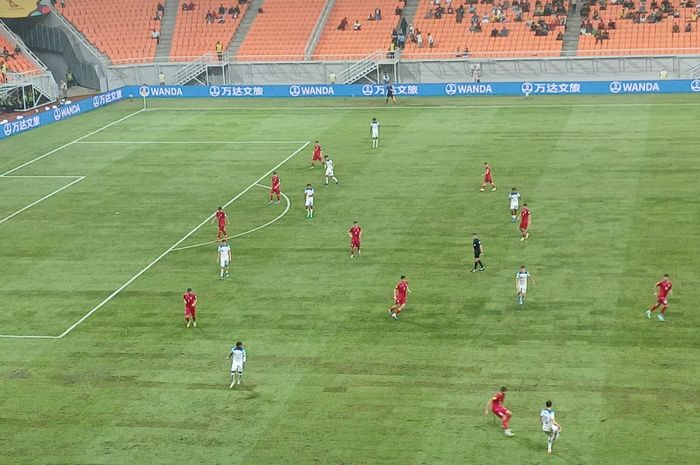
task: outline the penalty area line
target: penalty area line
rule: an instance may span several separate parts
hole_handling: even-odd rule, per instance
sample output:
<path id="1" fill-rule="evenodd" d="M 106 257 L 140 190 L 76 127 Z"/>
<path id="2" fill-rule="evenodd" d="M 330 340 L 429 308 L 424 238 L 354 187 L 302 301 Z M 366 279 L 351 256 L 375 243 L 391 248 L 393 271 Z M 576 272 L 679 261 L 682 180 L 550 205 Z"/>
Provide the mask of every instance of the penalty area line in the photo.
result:
<path id="1" fill-rule="evenodd" d="M 271 220 L 264 224 L 243 232 L 230 236 L 229 235 L 229 239 L 233 239 L 247 235 L 262 229 L 273 224 L 282 218 L 287 214 L 291 207 L 291 201 L 287 195 L 281 192 L 281 196 L 285 199 L 286 205 L 284 211 L 275 218 Z M 190 249 L 204 246 L 213 244 L 219 241 L 213 240 L 215 241 L 210 241 L 191 245 L 187 246 L 179 247 L 172 249 L 172 251 L 178 251 Z M 256 184 L 256 186 L 268 189 L 271 187 L 260 184 Z"/>
<path id="2" fill-rule="evenodd" d="M 75 142 L 78 144 L 88 144 L 97 145 L 101 144 L 108 145 L 121 145 L 125 144 L 132 145 L 201 145 L 234 145 L 239 144 L 243 145 L 270 144 L 302 144 L 307 141 L 130 141 L 124 140 L 122 141 L 85 141 Z"/>
<path id="3" fill-rule="evenodd" d="M 204 226 L 214 217 L 215 213 L 209 215 L 200 223 L 188 232 L 181 238 L 154 259 L 138 272 L 130 278 L 123 284 L 64 331 L 56 338 L 63 338 L 71 332 L 96 312 L 107 304 L 141 276 L 145 273 Z M 265 178 L 297 155 L 308 146 L 311 142 L 307 141 L 284 159 L 253 182 L 247 187 L 223 205 L 224 208 L 232 204 L 260 183 Z"/>
<path id="4" fill-rule="evenodd" d="M 73 176 L 76 179 L 63 187 L 59 188 L 39 199 L 5 217 L 0 220 L 0 224 L 5 222 L 27 210 L 32 207 L 44 201 L 68 188 L 81 181 L 85 179 L 85 176 L 81 176 L 77 177 Z M 10 179 L 15 178 L 15 176 L 7 176 L 6 178 Z"/>

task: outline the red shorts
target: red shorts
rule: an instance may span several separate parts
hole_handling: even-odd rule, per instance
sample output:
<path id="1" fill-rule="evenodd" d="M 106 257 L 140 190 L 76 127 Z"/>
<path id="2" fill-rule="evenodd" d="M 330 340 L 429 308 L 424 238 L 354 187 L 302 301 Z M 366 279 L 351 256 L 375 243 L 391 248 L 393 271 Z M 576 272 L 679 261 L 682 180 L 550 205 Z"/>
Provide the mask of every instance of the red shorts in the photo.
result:
<path id="1" fill-rule="evenodd" d="M 506 415 L 508 411 L 505 407 L 502 406 L 492 407 L 492 411 L 497 417 L 502 418 Z"/>
<path id="2" fill-rule="evenodd" d="M 529 223 L 520 223 L 520 225 L 519 227 L 521 231 L 527 230 L 529 226 Z"/>
<path id="3" fill-rule="evenodd" d="M 313 161 L 321 161 L 323 160 L 321 154 L 316 154 L 314 153 L 312 160 Z"/>
<path id="4" fill-rule="evenodd" d="M 184 311 L 184 314 L 185 318 L 195 318 L 196 312 L 196 308 L 192 308 L 186 307 Z"/>
<path id="5" fill-rule="evenodd" d="M 277 188 L 272 188 L 270 191 L 271 194 L 275 194 L 279 195 L 280 193 L 280 189 L 279 187 Z"/>
<path id="6" fill-rule="evenodd" d="M 352 239 L 351 240 L 351 247 L 358 248 L 359 250 L 360 246 L 360 240 Z"/>
<path id="7" fill-rule="evenodd" d="M 484 183 L 489 183 L 489 184 L 493 183 L 492 177 L 490 176 L 485 176 L 484 179 Z"/>
<path id="8" fill-rule="evenodd" d="M 406 303 L 406 299 L 404 298 L 398 298 L 400 299 L 396 299 L 395 302 L 396 305 L 405 305 Z"/>
<path id="9" fill-rule="evenodd" d="M 668 301 L 666 297 L 660 297 L 658 298 L 657 299 L 657 303 L 663 305 L 668 305 Z"/>

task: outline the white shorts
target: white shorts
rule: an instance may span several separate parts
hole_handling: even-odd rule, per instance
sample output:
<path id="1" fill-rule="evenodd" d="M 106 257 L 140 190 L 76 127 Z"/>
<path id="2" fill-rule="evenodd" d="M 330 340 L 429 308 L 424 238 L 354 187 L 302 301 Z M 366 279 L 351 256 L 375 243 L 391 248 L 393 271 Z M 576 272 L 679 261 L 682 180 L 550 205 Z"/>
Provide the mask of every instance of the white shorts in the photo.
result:
<path id="1" fill-rule="evenodd" d="M 327 169 L 325 175 L 325 176 L 329 177 L 334 176 L 334 170 L 330 169 Z"/>
<path id="2" fill-rule="evenodd" d="M 314 203 L 313 198 L 307 198 L 305 201 L 305 206 L 308 207 L 313 207 Z"/>
<path id="3" fill-rule="evenodd" d="M 526 285 L 524 286 L 520 285 L 517 287 L 518 293 L 525 294 L 526 294 L 527 290 L 527 286 Z"/>
<path id="4" fill-rule="evenodd" d="M 243 363 L 233 363 L 231 368 L 231 372 L 233 373 L 235 372 L 242 373 L 244 368 L 244 367 Z"/>
<path id="5" fill-rule="evenodd" d="M 223 268 L 229 266 L 230 261 L 229 260 L 227 257 L 220 257 L 220 266 Z"/>
<path id="6" fill-rule="evenodd" d="M 371 137 L 375 139 L 379 137 L 379 135 L 378 131 L 372 131 Z"/>
<path id="7" fill-rule="evenodd" d="M 517 202 L 511 202 L 510 205 L 510 209 L 513 210 L 517 210 L 519 207 L 519 203 Z"/>
<path id="8" fill-rule="evenodd" d="M 550 436 L 559 432 L 560 428 L 559 429 L 556 425 L 552 425 L 550 426 L 552 427 L 548 428 L 543 427 L 543 432 L 549 436 Z"/>

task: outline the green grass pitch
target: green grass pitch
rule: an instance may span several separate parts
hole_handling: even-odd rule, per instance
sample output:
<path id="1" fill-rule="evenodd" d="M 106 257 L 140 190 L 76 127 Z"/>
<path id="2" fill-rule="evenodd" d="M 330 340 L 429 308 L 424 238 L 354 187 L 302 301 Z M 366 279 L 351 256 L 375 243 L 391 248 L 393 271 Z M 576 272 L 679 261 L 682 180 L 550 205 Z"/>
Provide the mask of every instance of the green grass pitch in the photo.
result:
<path id="1" fill-rule="evenodd" d="M 151 267 L 61 339 L 0 338 L 1 463 L 9 465 L 206 464 L 432 465 L 491 464 L 689 465 L 698 463 L 698 380 L 700 376 L 699 298 L 700 172 L 696 127 L 699 100 L 692 96 L 616 97 L 535 99 L 405 100 L 397 107 L 370 100 L 156 101 L 144 112 L 138 102 L 123 103 L 0 142 L 0 174 L 65 145 L 69 145 L 0 178 L 0 334 L 59 336 L 151 263 Z M 253 183 L 289 156 L 278 169 L 292 208 L 276 222 L 232 241 L 234 258 L 230 279 L 219 282 L 215 248 L 210 245 L 163 253 L 191 231 L 181 248 L 213 240 L 215 225 L 194 229 L 219 206 L 238 196 L 227 209 L 236 235 L 277 219 L 287 205 L 267 206 L 267 190 Z M 510 219 L 506 194 L 515 185 L 534 213 L 530 239 L 522 243 Z M 646 319 L 644 311 L 653 301 L 653 284 L 667 271 L 675 284 L 666 323 Z M 506 404 L 513 412 L 513 438 L 504 437 L 495 419 L 482 413 L 490 395 L 503 384 L 509 388 Z M 228 390 L 228 349 L 240 338 L 250 355 L 243 389 Z M 549 458 L 538 420 L 539 408 L 551 398 L 564 431 Z M 319 140 L 334 161 L 341 184 L 324 187 L 322 169 L 310 170 L 311 144 L 292 157 L 308 141 Z M 409 277 L 412 290 L 407 309 L 398 322 L 386 318 L 394 285 L 402 273 Z M 181 293 L 190 286 L 199 294 L 198 329 L 183 327 Z M 524 263 L 537 280 L 524 307 L 516 305 L 514 273 Z M 471 235 L 476 230 L 484 242 L 486 273 L 471 273 Z M 356 219 L 364 228 L 362 257 L 349 259 L 347 230 Z M 317 187 L 315 219 L 305 219 L 301 192 L 308 181 Z M 479 193 L 483 161 L 490 162 L 499 191 Z M 369 123 L 376 116 L 382 124 L 381 148 L 370 150 Z M 4 221 L 6 217 L 46 196 L 44 200 Z"/>

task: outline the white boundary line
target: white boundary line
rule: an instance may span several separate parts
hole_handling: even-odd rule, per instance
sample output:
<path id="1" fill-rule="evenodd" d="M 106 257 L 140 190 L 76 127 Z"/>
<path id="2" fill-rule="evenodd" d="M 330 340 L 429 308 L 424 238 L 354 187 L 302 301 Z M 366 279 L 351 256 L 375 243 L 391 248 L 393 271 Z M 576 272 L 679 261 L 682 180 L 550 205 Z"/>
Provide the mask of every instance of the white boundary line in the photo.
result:
<path id="1" fill-rule="evenodd" d="M 46 153 L 24 163 L 10 170 L 0 174 L 0 177 L 4 177 L 27 166 L 47 157 L 57 152 L 81 141 L 110 127 L 119 123 L 131 117 L 144 111 L 144 109 L 141 109 L 127 115 L 119 119 L 105 125 L 82 136 L 77 138 Z"/>
<path id="2" fill-rule="evenodd" d="M 283 212 L 273 219 L 264 224 L 254 228 L 234 235 L 229 237 L 229 239 L 233 239 L 247 235 L 257 231 L 266 227 L 278 221 L 287 214 L 291 207 L 291 201 L 287 195 L 281 192 L 281 196 L 285 199 L 286 203 L 286 207 Z M 214 241 L 210 241 L 187 246 L 179 247 L 172 249 L 172 251 L 178 251 L 190 249 L 213 244 L 217 242 L 216 240 Z M 260 184 L 256 184 L 256 186 L 268 189 L 271 187 Z"/>
<path id="3" fill-rule="evenodd" d="M 78 144 L 92 144 L 96 145 L 103 144 L 143 144 L 186 145 L 193 144 L 191 145 L 224 144 L 262 144 L 302 144 L 307 141 L 209 141 L 203 140 L 201 141 L 85 141 L 75 142 Z"/>
<path id="4" fill-rule="evenodd" d="M 193 228 L 180 239 L 172 245 L 118 288 L 102 301 L 94 307 L 61 334 L 55 338 L 63 338 L 101 308 L 109 302 L 131 284 L 196 232 L 210 221 L 214 216 L 214 212 L 206 217 L 201 223 Z M 264 174 L 257 179 L 242 191 L 223 205 L 224 208 L 232 204 L 254 187 L 271 173 L 293 158 L 308 146 L 312 142 L 308 141 Z"/>
<path id="5" fill-rule="evenodd" d="M 439 105 L 402 105 L 386 106 L 382 104 L 361 106 L 294 106 L 246 107 L 242 106 L 222 107 L 159 107 L 151 108 L 151 111 L 157 110 L 168 111 L 257 111 L 330 110 L 386 110 L 391 111 L 403 109 L 495 109 L 542 108 L 567 108 L 632 107 L 679 106 L 700 106 L 700 102 L 696 103 L 686 102 L 671 103 L 661 102 L 637 103 L 625 103 L 606 102 L 596 104 L 592 103 L 568 104 L 559 103 L 511 104 L 486 104 L 480 105 L 476 104 L 468 105 L 451 104 Z M 501 97 L 487 97 L 491 98 L 503 98 Z M 519 97 L 525 99 L 524 95 Z"/>
<path id="6" fill-rule="evenodd" d="M 72 178 L 78 178 L 66 185 L 58 189 L 57 189 L 41 198 L 18 210 L 8 216 L 4 218 L 0 219 L 0 224 L 5 222 L 47 199 L 57 194 L 79 182 L 85 179 L 85 176 L 72 176 Z M 1 176 L 4 178 L 11 179 L 15 178 L 15 176 Z M 59 178 L 64 178 L 66 177 L 60 176 Z"/>

